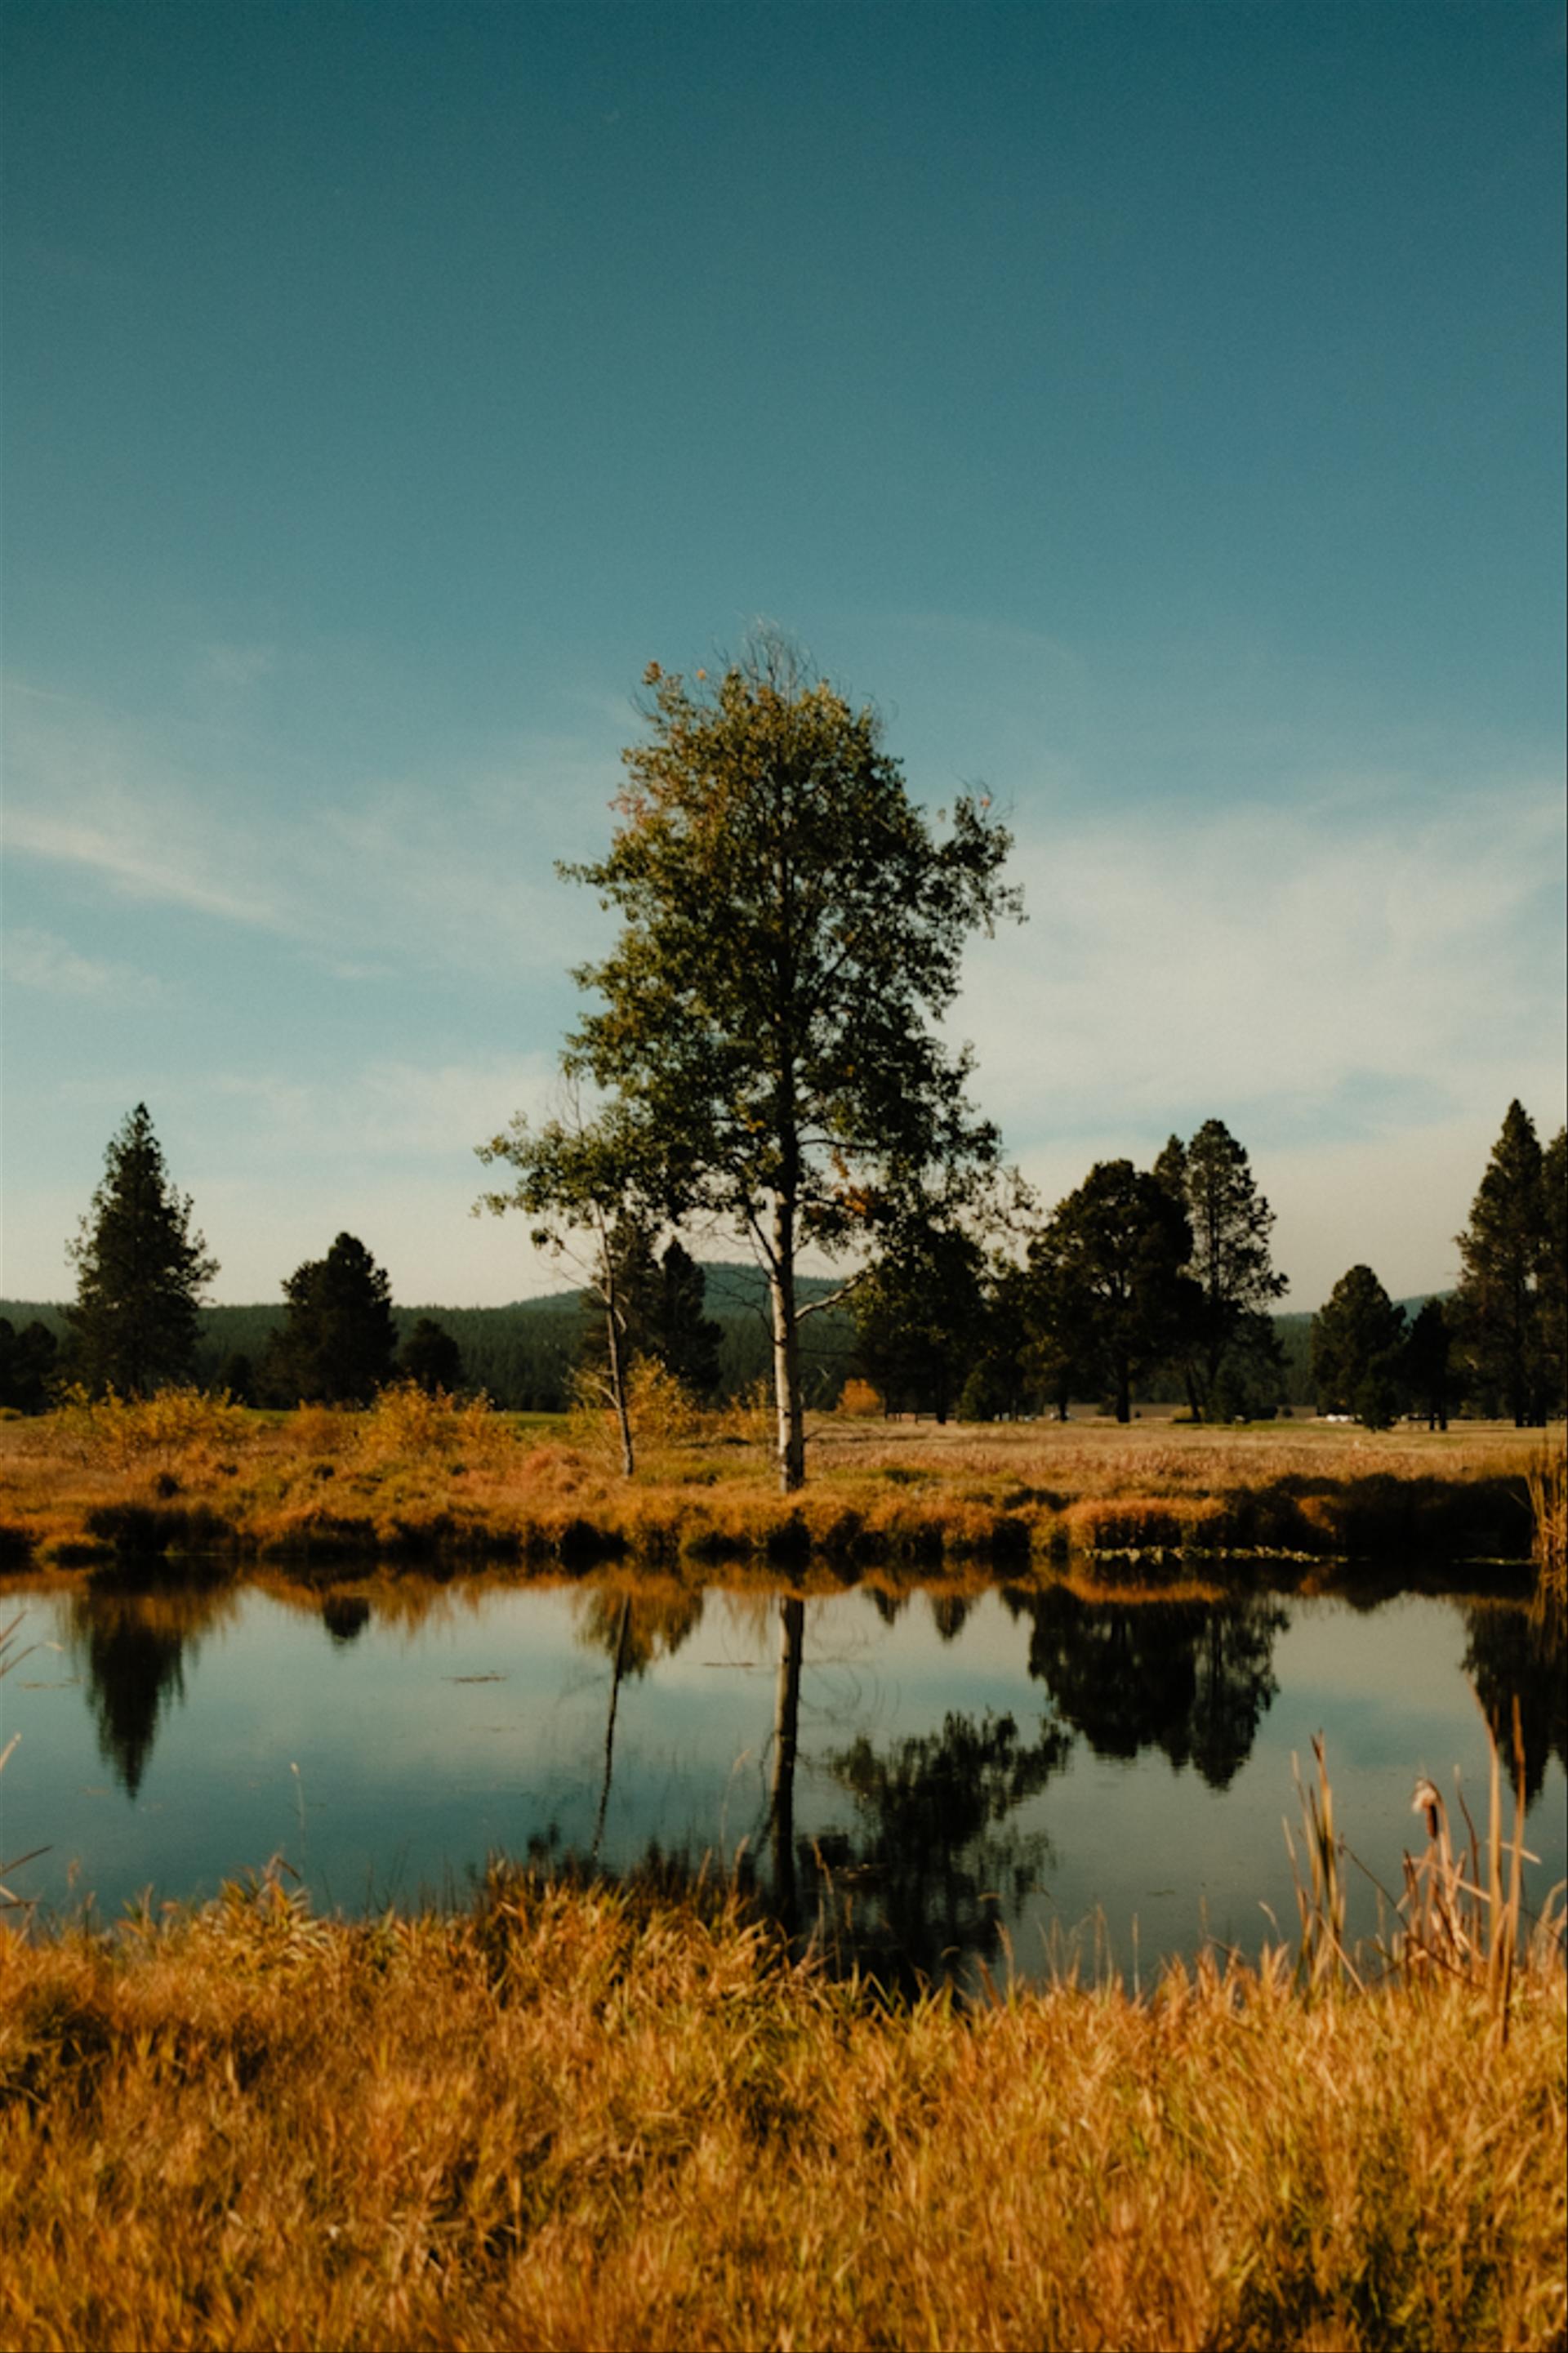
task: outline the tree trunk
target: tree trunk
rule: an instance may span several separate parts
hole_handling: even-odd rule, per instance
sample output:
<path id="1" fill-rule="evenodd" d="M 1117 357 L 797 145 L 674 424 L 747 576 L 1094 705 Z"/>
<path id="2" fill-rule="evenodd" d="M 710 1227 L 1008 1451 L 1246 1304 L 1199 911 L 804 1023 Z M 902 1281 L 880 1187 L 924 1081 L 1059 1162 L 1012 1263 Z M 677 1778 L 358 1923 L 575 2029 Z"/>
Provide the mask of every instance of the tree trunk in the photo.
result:
<path id="1" fill-rule="evenodd" d="M 801 1388 L 798 1327 L 795 1311 L 794 1275 L 794 1222 L 792 1207 L 781 1199 L 774 1212 L 773 1261 L 769 1273 L 777 1431 L 777 1455 L 781 1493 L 788 1494 L 804 1487 L 805 1475 L 804 1419 Z"/>
<path id="2" fill-rule="evenodd" d="M 605 1745 L 604 1772 L 590 1860 L 597 1862 L 604 1831 L 612 1781 L 615 1736 L 619 1694 L 627 1659 L 632 1599 L 628 1594 L 623 1600 L 618 1626 Z"/>
<path id="3" fill-rule="evenodd" d="M 1125 1359 L 1116 1365 L 1116 1395 L 1115 1414 L 1118 1423 L 1129 1423 L 1131 1419 L 1130 1368 Z"/>
<path id="4" fill-rule="evenodd" d="M 605 1305 L 609 1379 L 618 1425 L 623 1472 L 628 1479 L 635 1472 L 635 1452 L 628 1409 L 618 1310 L 617 1287 L 608 1231 L 602 1236 L 603 1269 L 603 1294 Z"/>
<path id="5" fill-rule="evenodd" d="M 796 1899 L 794 1824 L 794 1801 L 804 1629 L 804 1600 L 798 1596 L 785 1596 L 781 1602 L 780 1654 L 775 1702 L 774 1750 L 770 1813 L 773 1852 L 775 1911 L 787 1935 L 795 1933 Z"/>

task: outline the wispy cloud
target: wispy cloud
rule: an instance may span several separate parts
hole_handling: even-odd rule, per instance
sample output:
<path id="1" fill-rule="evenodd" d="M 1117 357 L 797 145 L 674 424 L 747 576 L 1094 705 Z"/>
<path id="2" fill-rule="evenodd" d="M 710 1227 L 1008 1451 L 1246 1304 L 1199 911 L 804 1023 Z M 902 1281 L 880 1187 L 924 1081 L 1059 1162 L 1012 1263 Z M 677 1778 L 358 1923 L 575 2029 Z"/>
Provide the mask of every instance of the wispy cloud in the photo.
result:
<path id="1" fill-rule="evenodd" d="M 1243 810 L 1197 820 L 1119 818 L 1022 839 L 1017 857 L 1032 921 L 972 954 L 969 984 L 951 1025 L 976 1045 L 975 1092 L 1047 1203 L 1075 1186 L 1099 1157 L 1150 1157 L 1167 1134 L 1219 1115 L 1243 1141 L 1280 1217 L 1279 1255 L 1302 1304 L 1314 1305 L 1345 1266 L 1346 1238 L 1399 1289 L 1447 1281 L 1458 1229 L 1508 1101 L 1517 1092 L 1548 1130 L 1563 1116 L 1564 1008 L 1562 1002 L 1563 819 L 1560 789 L 1526 777 L 1411 809 L 1407 797 L 1335 796 L 1331 806 Z"/>
<path id="2" fill-rule="evenodd" d="M 24 808 L 8 812 L 5 824 L 6 845 L 11 853 L 88 870 L 119 891 L 135 897 L 178 905 L 237 923 L 279 928 L 280 920 L 278 910 L 264 899 L 241 894 L 202 873 L 181 850 L 142 835 L 140 811 L 121 810 L 119 824 L 98 824 L 54 818 Z"/>
<path id="3" fill-rule="evenodd" d="M 10 985 L 54 997 L 89 1002 L 152 1004 L 162 1000 L 167 992 L 156 978 L 122 963 L 83 955 L 67 942 L 47 931 L 25 927 L 6 931 L 3 968 Z"/>
<path id="4" fill-rule="evenodd" d="M 463 776 L 313 778 L 314 792 L 269 772 L 264 753 L 238 738 L 223 744 L 221 758 L 206 737 L 191 745 L 75 703 L 38 701 L 12 712 L 7 729 L 7 845 L 15 861 L 44 861 L 97 878 L 118 895 L 181 907 L 289 937 L 317 962 L 349 971 L 445 967 L 468 972 L 559 970 L 579 955 L 595 925 L 593 907 L 557 882 L 552 863 L 603 838 L 605 810 L 619 782 L 616 759 L 584 742 L 545 736 L 500 748 Z"/>
<path id="5" fill-rule="evenodd" d="M 1560 1071 L 1563 830 L 1560 792 L 1528 779 L 1435 805 L 1427 815 L 1251 809 L 1191 821 L 1124 818 L 1022 840 L 1016 860 L 1032 920 L 974 954 L 960 1018 L 979 1050 L 983 1095 L 1022 1137 L 1121 1124 L 1131 1135 L 1229 1104 L 1252 1106 L 1269 1126 L 1316 1118 L 1342 1133 L 1441 1116 L 1497 1088 L 1500 1073 Z"/>

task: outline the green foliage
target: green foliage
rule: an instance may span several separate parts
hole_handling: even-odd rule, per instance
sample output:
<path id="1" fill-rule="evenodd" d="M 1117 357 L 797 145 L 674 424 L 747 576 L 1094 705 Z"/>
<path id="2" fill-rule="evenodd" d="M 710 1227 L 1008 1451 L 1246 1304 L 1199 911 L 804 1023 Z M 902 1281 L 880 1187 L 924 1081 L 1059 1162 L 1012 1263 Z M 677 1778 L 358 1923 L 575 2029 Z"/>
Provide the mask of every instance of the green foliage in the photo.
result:
<path id="1" fill-rule="evenodd" d="M 948 1419 L 981 1346 L 985 1314 L 984 1254 L 976 1240 L 958 1228 L 933 1227 L 910 1231 L 897 1249 L 883 1255 L 852 1295 L 857 1363 L 879 1393 L 887 1411 L 914 1410 L 932 1413 L 940 1423 Z"/>
<path id="2" fill-rule="evenodd" d="M 77 1299 L 67 1312 L 73 1332 L 69 1370 L 89 1390 L 139 1397 L 189 1377 L 196 1344 L 199 1294 L 218 1271 L 200 1233 L 191 1230 L 192 1200 L 173 1188 L 145 1103 L 138 1103 L 108 1146 L 104 1176 L 67 1254 L 78 1270 Z"/>
<path id="3" fill-rule="evenodd" d="M 1510 1104 L 1472 1206 L 1469 1225 L 1458 1238 L 1462 1267 L 1457 1310 L 1466 1356 L 1484 1410 L 1505 1410 L 1519 1426 L 1544 1419 L 1550 1404 L 1561 1402 L 1564 1269 L 1564 1148 L 1560 1136 L 1543 1155 L 1531 1117 L 1516 1099 Z"/>
<path id="4" fill-rule="evenodd" d="M 512 1189 L 485 1193 L 478 1207 L 499 1215 L 518 1208 L 531 1219 L 533 1245 L 575 1260 L 586 1278 L 588 1297 L 595 1303 L 603 1350 L 579 1351 L 574 1392 L 581 1400 L 585 1378 L 613 1409 L 618 1424 L 623 1468 L 628 1477 L 635 1468 L 635 1445 L 628 1409 L 628 1382 L 633 1360 L 628 1340 L 628 1283 L 652 1251 L 651 1231 L 670 1213 L 669 1193 L 654 1144 L 617 1103 L 608 1103 L 592 1117 L 584 1111 L 577 1081 L 571 1075 L 563 1113 L 538 1127 L 518 1113 L 506 1130 L 478 1149 L 485 1165 L 505 1162 L 516 1174 Z"/>
<path id="5" fill-rule="evenodd" d="M 1405 1338 L 1405 1316 L 1369 1267 L 1358 1263 L 1338 1281 L 1325 1306 L 1313 1322 L 1312 1367 L 1320 1411 L 1352 1412 L 1369 1428 L 1385 1428 L 1393 1422 L 1398 1410 Z"/>
<path id="6" fill-rule="evenodd" d="M 644 1361 L 656 1364 L 694 1399 L 712 1398 L 719 1386 L 721 1326 L 705 1314 L 706 1278 L 703 1268 L 672 1238 L 660 1256 L 647 1228 L 624 1220 L 609 1237 L 616 1266 L 616 1293 L 626 1368 Z M 587 1314 L 579 1363 L 602 1372 L 607 1351 L 603 1309 Z"/>
<path id="7" fill-rule="evenodd" d="M 983 1301 L 983 1316 L 958 1407 L 960 1419 L 986 1420 L 1016 1418 L 1033 1411 L 1039 1393 L 1035 1377 L 1038 1367 L 1031 1363 L 1026 1331 L 1027 1271 L 1005 1259 L 997 1259 L 988 1269 Z"/>
<path id="8" fill-rule="evenodd" d="M 1183 1272 L 1191 1247 L 1191 1233 L 1180 1200 L 1156 1176 L 1139 1172 L 1129 1160 L 1098 1163 L 1081 1187 L 1061 1202 L 1030 1246 L 1026 1314 L 1045 1385 L 1059 1396 L 1069 1380 L 1088 1378 L 1110 1391 L 1119 1421 L 1130 1420 L 1132 1381 L 1139 1371 L 1167 1355 L 1194 1309 L 1191 1286 Z"/>
<path id="9" fill-rule="evenodd" d="M 1457 1402 L 1462 1385 L 1458 1368 L 1454 1362 L 1452 1320 L 1445 1301 L 1434 1296 L 1424 1301 L 1411 1324 L 1405 1345 L 1402 1367 L 1402 1384 L 1415 1409 L 1426 1414 L 1429 1428 L 1447 1429 L 1450 1409 Z"/>
<path id="10" fill-rule="evenodd" d="M 1172 1135 L 1155 1164 L 1154 1175 L 1187 1213 L 1193 1240 L 1189 1273 L 1193 1283 L 1177 1345 L 1193 1412 L 1203 1418 L 1226 1418 L 1222 1408 L 1246 1390 L 1248 1376 L 1234 1366 L 1229 1397 L 1220 1396 L 1222 1372 L 1236 1351 L 1257 1364 L 1271 1353 L 1268 1305 L 1287 1289 L 1287 1280 L 1272 1267 L 1269 1239 L 1276 1217 L 1257 1187 L 1246 1150 L 1218 1119 L 1209 1119 L 1187 1145 Z"/>
<path id="11" fill-rule="evenodd" d="M 877 715 L 806 675 L 789 649 L 763 638 L 713 685 L 649 669 L 648 740 L 628 749 L 618 829 L 604 860 L 568 870 L 624 919 L 611 955 L 574 976 L 603 1001 L 571 1039 L 567 1066 L 608 1093 L 656 1155 L 667 1199 L 743 1229 L 770 1273 L 783 1483 L 805 1478 L 795 1261 L 805 1244 L 835 1254 L 867 1240 L 884 1240 L 932 1194 L 950 1206 L 995 1157 L 996 1134 L 967 1103 L 968 1051 L 949 1052 L 931 1027 L 954 998 L 964 937 L 1018 907 L 998 879 L 1010 840 L 982 801 L 960 796 L 942 839 L 909 797 L 900 766 L 882 748 Z"/>
<path id="12" fill-rule="evenodd" d="M 464 1385 L 464 1368 L 461 1349 L 442 1323 L 427 1315 L 421 1315 L 404 1340 L 397 1359 L 397 1376 L 431 1395 L 458 1392 Z"/>
<path id="13" fill-rule="evenodd" d="M 32 1416 L 46 1411 L 50 1402 L 60 1348 L 54 1330 L 35 1317 L 19 1333 L 7 1317 L 0 1316 L 0 1408 Z"/>
<path id="14" fill-rule="evenodd" d="M 265 1386 L 275 1403 L 365 1403 L 393 1377 L 397 1342 L 388 1277 L 357 1237 L 341 1232 L 323 1261 L 304 1262 L 283 1284 L 288 1314 L 265 1366 Z"/>

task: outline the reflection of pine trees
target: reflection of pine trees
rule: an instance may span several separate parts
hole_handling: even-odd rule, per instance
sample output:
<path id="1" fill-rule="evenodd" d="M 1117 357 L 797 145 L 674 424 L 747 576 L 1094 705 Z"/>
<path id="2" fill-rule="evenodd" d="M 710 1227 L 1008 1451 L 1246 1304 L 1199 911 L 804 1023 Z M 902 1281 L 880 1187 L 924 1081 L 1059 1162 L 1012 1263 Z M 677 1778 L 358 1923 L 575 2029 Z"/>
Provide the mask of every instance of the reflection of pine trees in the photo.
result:
<path id="1" fill-rule="evenodd" d="M 1177 1768 L 1192 1764 L 1211 1788 L 1226 1788 L 1249 1756 L 1258 1725 L 1279 1688 L 1271 1666 L 1274 1638 L 1289 1623 L 1285 1611 L 1272 1600 L 1250 1598 L 1218 1604 L 1142 1601 L 1129 1605 L 1089 1603 L 1060 1586 L 1040 1594 L 1008 1593 L 1008 1605 L 1031 1621 L 1029 1672 L 1046 1683 L 1060 1714 L 1102 1756 L 1131 1760 L 1147 1746 L 1161 1749 Z"/>
<path id="2" fill-rule="evenodd" d="M 185 1649 L 234 1606 L 229 1590 L 182 1588 L 161 1592 L 107 1588 L 99 1584 L 71 1598 L 68 1632 L 72 1652 L 84 1671 L 101 1754 L 130 1798 L 136 1797 L 150 1761 L 159 1721 L 169 1705 L 184 1701 L 184 1662 Z"/>
<path id="3" fill-rule="evenodd" d="M 921 1978 L 940 1978 L 955 1953 L 993 1954 L 999 1941 L 999 1899 L 1019 1901 L 1048 1851 L 1045 1833 L 1022 1834 L 1007 1826 L 1007 1817 L 1061 1769 L 1071 1749 L 1071 1736 L 1047 1721 L 1032 1746 L 1022 1741 L 1013 1716 L 988 1715 L 981 1721 L 949 1713 L 941 1733 L 912 1736 L 880 1753 L 863 1736 L 827 1759 L 828 1770 L 854 1799 L 866 1834 L 859 1842 L 841 1833 L 819 1839 L 801 1861 L 819 1871 L 819 1900 L 839 1949 L 888 1983 L 910 1989 Z"/>
<path id="4" fill-rule="evenodd" d="M 321 1615 L 324 1627 L 334 1647 L 345 1647 L 359 1636 L 370 1623 L 371 1609 L 369 1600 L 362 1595 L 329 1593 L 321 1602 Z"/>
<path id="5" fill-rule="evenodd" d="M 970 1613 L 971 1602 L 965 1596 L 954 1593 L 936 1593 L 931 1596 L 931 1610 L 934 1626 L 940 1639 L 945 1643 L 952 1642 L 962 1630 Z"/>
<path id="6" fill-rule="evenodd" d="M 1526 1804 L 1533 1804 L 1542 1792 L 1547 1762 L 1552 1755 L 1568 1770 L 1568 1681 L 1562 1642 L 1554 1643 L 1527 1609 L 1502 1604 L 1481 1604 L 1464 1610 L 1468 1640 L 1462 1669 L 1471 1679 L 1501 1755 L 1505 1775 L 1512 1775 L 1512 1706 L 1518 1697 L 1525 1759 Z"/>

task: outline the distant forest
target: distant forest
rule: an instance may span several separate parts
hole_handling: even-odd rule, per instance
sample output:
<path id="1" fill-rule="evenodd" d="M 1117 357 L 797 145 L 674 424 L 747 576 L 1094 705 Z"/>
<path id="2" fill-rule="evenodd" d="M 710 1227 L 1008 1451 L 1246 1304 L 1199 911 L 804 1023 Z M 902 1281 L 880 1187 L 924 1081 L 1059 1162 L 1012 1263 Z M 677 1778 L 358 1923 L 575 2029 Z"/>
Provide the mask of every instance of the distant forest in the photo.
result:
<path id="1" fill-rule="evenodd" d="M 556 1412 L 568 1403 L 572 1373 L 598 1313 L 582 1293 L 567 1292 L 490 1309 L 415 1304 L 395 1308 L 401 1341 L 421 1317 L 433 1318 L 449 1334 L 461 1352 L 466 1388 L 485 1392 L 499 1409 Z M 727 1399 L 772 1378 L 764 1279 L 758 1269 L 742 1263 L 707 1264 L 704 1311 L 720 1325 L 720 1388 Z M 216 1386 L 222 1367 L 237 1355 L 260 1364 L 269 1337 L 285 1321 L 283 1304 L 268 1303 L 201 1306 L 195 1377 L 203 1387 Z M 801 1326 L 808 1403 L 819 1409 L 834 1405 L 845 1380 L 858 1372 L 854 1323 L 847 1304 L 826 1309 Z M 1313 1402 L 1310 1361 L 1311 1314 L 1280 1314 L 1270 1319 L 1283 1358 L 1280 1401 L 1306 1407 Z M 0 1314 L 18 1329 L 37 1319 L 64 1341 L 68 1328 L 61 1304 L 0 1300 Z M 1186 1401 L 1179 1376 L 1149 1378 L 1135 1391 L 1139 1403 L 1176 1405 Z M 819 1297 L 837 1287 L 836 1279 L 802 1277 L 798 1284 L 802 1298 Z M 1423 1301 L 1416 1298 L 1403 1303 L 1413 1318 Z"/>
<path id="2" fill-rule="evenodd" d="M 486 1393 L 498 1409 L 523 1411 L 557 1411 L 568 1405 L 573 1370 L 602 1319 L 602 1310 L 583 1293 L 567 1292 L 494 1308 L 400 1304 L 394 1309 L 401 1343 L 421 1317 L 432 1318 L 452 1336 L 462 1355 L 464 1388 Z M 720 1325 L 720 1390 L 728 1399 L 773 1377 L 765 1282 L 760 1271 L 747 1264 L 706 1265 L 704 1312 Z M 224 1366 L 238 1355 L 259 1366 L 270 1335 L 283 1326 L 287 1307 L 279 1303 L 201 1306 L 194 1372 L 198 1386 L 214 1388 Z M 847 1309 L 835 1307 L 809 1319 L 800 1333 L 808 1404 L 817 1409 L 832 1405 L 854 1367 L 855 1332 Z M 65 1343 L 69 1328 L 63 1304 L 0 1300 L 0 1315 L 19 1331 L 36 1319 Z M 801 1299 L 823 1296 L 838 1287 L 838 1279 L 801 1277 L 796 1287 Z"/>

